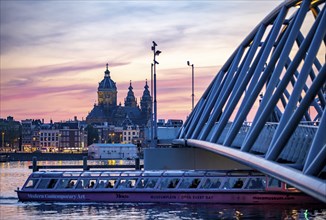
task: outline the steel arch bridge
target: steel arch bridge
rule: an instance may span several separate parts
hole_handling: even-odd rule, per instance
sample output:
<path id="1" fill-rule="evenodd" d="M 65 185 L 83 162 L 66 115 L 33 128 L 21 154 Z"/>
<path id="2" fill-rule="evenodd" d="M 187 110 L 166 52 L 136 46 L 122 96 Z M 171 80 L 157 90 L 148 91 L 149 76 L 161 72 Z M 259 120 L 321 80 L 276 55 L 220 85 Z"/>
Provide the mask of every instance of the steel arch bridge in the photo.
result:
<path id="1" fill-rule="evenodd" d="M 275 177 L 294 186 L 312 196 L 326 203 L 326 99 L 326 67 L 325 63 L 326 23 L 325 0 L 287 0 L 274 9 L 262 22 L 257 25 L 234 52 L 214 78 L 179 132 L 177 139 L 172 143 L 185 146 L 202 148 L 230 158 Z"/>

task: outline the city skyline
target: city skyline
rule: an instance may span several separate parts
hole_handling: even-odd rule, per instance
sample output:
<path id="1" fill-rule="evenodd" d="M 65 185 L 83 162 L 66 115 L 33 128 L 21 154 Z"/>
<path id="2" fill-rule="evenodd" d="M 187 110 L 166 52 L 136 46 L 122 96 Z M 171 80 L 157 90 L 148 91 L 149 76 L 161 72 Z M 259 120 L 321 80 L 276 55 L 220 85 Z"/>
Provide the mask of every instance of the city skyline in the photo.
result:
<path id="1" fill-rule="evenodd" d="M 81 1 L 77 4 L 74 0 L 65 2 L 59 1 L 44 2 L 36 1 L 1 1 L 1 113 L 0 117 L 5 118 L 10 115 L 17 120 L 43 118 L 47 121 L 69 120 L 76 116 L 80 119 L 85 118 L 97 100 L 97 84 L 103 79 L 106 63 L 108 63 L 112 79 L 116 82 L 118 90 L 118 102 L 123 105 L 131 79 L 138 105 L 147 79 L 150 84 L 150 66 L 154 58 L 151 50 L 152 40 L 158 44 L 157 48 L 163 52 L 157 58 L 157 84 L 158 118 L 176 118 L 185 120 L 191 109 L 191 69 L 187 64 L 188 59 L 195 67 L 195 104 L 226 60 L 252 29 L 278 5 L 283 1 L 279 0 L 265 1 L 233 1 L 177 1 L 172 4 L 168 1 L 151 2 L 145 1 L 129 1 L 125 2 L 113 1 Z"/>

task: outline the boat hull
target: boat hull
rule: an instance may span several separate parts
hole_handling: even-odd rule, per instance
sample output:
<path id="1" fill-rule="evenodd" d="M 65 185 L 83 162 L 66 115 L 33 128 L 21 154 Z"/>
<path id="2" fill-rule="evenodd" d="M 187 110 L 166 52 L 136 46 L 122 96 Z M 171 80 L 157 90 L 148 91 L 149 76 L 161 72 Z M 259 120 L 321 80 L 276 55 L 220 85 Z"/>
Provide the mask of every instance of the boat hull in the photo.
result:
<path id="1" fill-rule="evenodd" d="M 227 204 L 298 204 L 317 203 L 321 203 L 320 201 L 313 198 L 302 193 L 269 193 L 233 192 L 133 192 L 117 191 L 113 192 L 101 191 L 76 191 L 72 192 L 64 191 L 42 191 L 44 192 L 36 191 L 17 191 L 18 197 L 20 201 L 54 202 L 75 202 L 79 203 L 88 202 L 124 203 L 209 203 L 216 204 L 220 203 Z"/>

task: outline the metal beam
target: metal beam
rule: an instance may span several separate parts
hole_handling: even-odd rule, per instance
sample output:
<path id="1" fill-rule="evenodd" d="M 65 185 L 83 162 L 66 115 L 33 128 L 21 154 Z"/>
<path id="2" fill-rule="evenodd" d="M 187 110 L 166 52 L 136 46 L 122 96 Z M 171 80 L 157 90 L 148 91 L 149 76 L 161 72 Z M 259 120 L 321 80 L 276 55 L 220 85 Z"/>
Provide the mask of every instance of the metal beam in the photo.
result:
<path id="1" fill-rule="evenodd" d="M 272 161 L 268 161 L 261 157 L 244 152 L 217 144 L 204 141 L 188 139 L 186 142 L 188 146 L 193 147 L 201 148 L 226 157 L 253 168 L 261 172 L 271 176 L 295 187 L 298 189 L 323 202 L 326 203 L 326 182 L 317 178 L 311 176 L 305 175 L 301 172 L 290 167 L 286 167 L 285 165 L 281 165 Z M 176 144 L 184 144 L 186 141 L 178 139 L 173 142 Z"/>

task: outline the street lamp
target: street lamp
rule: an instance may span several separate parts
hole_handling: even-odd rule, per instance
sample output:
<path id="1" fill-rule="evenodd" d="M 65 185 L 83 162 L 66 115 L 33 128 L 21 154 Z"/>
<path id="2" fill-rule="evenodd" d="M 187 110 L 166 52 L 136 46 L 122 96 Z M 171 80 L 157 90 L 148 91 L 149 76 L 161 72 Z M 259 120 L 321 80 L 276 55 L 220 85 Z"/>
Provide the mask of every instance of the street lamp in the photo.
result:
<path id="1" fill-rule="evenodd" d="M 0 133 L 2 134 L 2 147 L 4 151 L 4 138 L 5 132 Z"/>
<path id="2" fill-rule="evenodd" d="M 152 41 L 153 45 L 151 49 L 152 49 L 154 56 L 153 60 L 154 64 L 154 141 L 153 146 L 157 146 L 157 113 L 157 108 L 156 91 L 156 64 L 160 64 L 156 61 L 156 56 L 158 56 L 161 52 L 160 50 L 156 50 L 156 47 L 157 45 L 154 40 L 153 43 Z"/>
<path id="3" fill-rule="evenodd" d="M 187 65 L 192 67 L 192 111 L 194 108 L 194 64 L 190 64 L 190 63 L 191 62 L 187 61 Z"/>
<path id="4" fill-rule="evenodd" d="M 151 97 L 151 113 L 150 117 L 151 117 L 150 123 L 151 129 L 151 145 L 149 146 L 153 147 L 154 147 L 154 146 L 153 142 L 154 143 L 153 122 L 153 98 Z M 153 68 L 154 64 L 152 62 L 151 65 L 151 95 L 152 97 L 153 95 Z"/>

